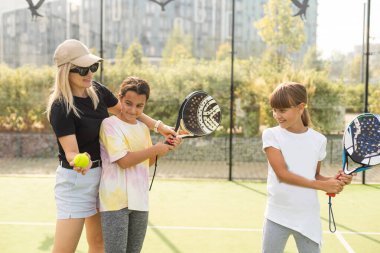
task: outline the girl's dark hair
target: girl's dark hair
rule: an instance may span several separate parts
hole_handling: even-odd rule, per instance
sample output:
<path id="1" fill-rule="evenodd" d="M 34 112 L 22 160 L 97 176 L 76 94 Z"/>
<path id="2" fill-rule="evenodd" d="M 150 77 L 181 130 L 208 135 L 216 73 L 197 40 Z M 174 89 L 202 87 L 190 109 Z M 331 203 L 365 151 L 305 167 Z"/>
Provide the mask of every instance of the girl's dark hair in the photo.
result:
<path id="1" fill-rule="evenodd" d="M 297 83 L 291 82 L 280 83 L 272 93 L 269 98 L 271 107 L 276 109 L 280 109 L 289 108 L 293 106 L 297 106 L 304 102 L 305 106 L 302 116 L 301 116 L 304 126 L 310 126 L 310 117 L 306 106 L 308 102 L 308 98 L 306 89 L 304 85 Z"/>
<path id="2" fill-rule="evenodd" d="M 144 80 L 138 77 L 130 76 L 125 79 L 121 84 L 119 90 L 119 96 L 120 98 L 124 97 L 127 92 L 129 91 L 133 91 L 140 95 L 146 95 L 146 100 L 150 99 L 149 98 L 150 92 L 150 88 L 148 83 Z"/>

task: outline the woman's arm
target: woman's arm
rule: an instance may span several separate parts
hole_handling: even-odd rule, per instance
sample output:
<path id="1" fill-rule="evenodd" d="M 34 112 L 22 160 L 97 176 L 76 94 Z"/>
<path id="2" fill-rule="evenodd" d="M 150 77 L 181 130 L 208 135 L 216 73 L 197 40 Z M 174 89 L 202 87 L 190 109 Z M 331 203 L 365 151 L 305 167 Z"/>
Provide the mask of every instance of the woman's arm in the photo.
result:
<path id="1" fill-rule="evenodd" d="M 321 180 L 311 180 L 298 175 L 288 170 L 284 159 L 281 151 L 273 147 L 266 147 L 265 151 L 268 161 L 273 169 L 276 175 L 280 182 L 288 183 L 289 184 L 318 190 L 322 190 L 331 193 L 339 193 L 342 189 L 344 183 L 337 180 L 333 178 L 330 178 L 325 181 Z M 320 167 L 320 161 L 317 166 L 317 171 Z"/>
<path id="2" fill-rule="evenodd" d="M 121 110 L 121 105 L 119 100 L 118 102 L 115 106 L 111 107 L 108 107 L 108 112 L 114 115 L 115 115 L 119 114 Z"/>
<path id="3" fill-rule="evenodd" d="M 76 154 L 77 155 L 79 152 L 79 150 L 76 138 L 77 137 L 73 134 L 74 135 L 69 135 L 61 137 L 58 138 L 59 141 L 65 153 L 66 159 L 69 162 L 73 160 Z"/>
<path id="4" fill-rule="evenodd" d="M 79 150 L 76 137 L 75 135 L 66 135 L 68 136 L 59 137 L 58 139 L 65 153 L 65 157 L 66 159 L 74 169 L 76 171 L 79 173 L 84 174 L 82 175 L 86 174 L 91 167 L 92 166 L 91 157 L 88 158 L 90 158 L 90 162 L 88 166 L 84 168 L 79 167 L 75 167 L 73 162 L 74 158 L 79 152 Z M 90 156 L 89 154 L 86 155 Z"/>
<path id="5" fill-rule="evenodd" d="M 162 135 L 165 137 L 171 136 L 171 135 L 175 136 L 176 134 L 176 132 L 171 128 L 167 126 L 162 122 L 161 121 L 159 122 L 158 121 L 153 119 L 147 115 L 143 113 L 138 119 L 142 122 L 151 130 L 153 130 L 155 127 L 156 123 L 159 123 L 157 128 L 157 131 Z M 121 105 L 119 101 L 115 106 L 108 108 L 108 112 L 113 114 L 114 115 L 120 113 L 121 107 Z"/>

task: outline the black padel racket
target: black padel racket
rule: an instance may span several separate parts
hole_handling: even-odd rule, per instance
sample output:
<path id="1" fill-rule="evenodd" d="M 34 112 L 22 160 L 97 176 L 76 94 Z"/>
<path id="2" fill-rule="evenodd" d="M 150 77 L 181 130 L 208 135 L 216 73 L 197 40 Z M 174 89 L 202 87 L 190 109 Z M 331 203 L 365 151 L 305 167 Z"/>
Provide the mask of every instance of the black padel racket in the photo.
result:
<path id="1" fill-rule="evenodd" d="M 344 174 L 350 174 L 363 171 L 372 168 L 376 165 L 380 164 L 380 119 L 379 115 L 369 113 L 365 113 L 357 116 L 347 127 L 343 135 L 342 164 Z M 336 228 L 333 214 L 331 206 L 331 198 L 336 196 L 332 193 L 328 193 L 329 199 L 329 228 L 331 232 L 335 232 Z M 354 162 L 361 165 L 351 170 L 348 165 L 348 157 Z"/>
<path id="2" fill-rule="evenodd" d="M 175 132 L 179 133 L 178 137 L 185 138 L 192 138 L 201 137 L 210 134 L 216 130 L 219 126 L 221 121 L 221 110 L 215 99 L 203 91 L 194 91 L 187 96 L 183 102 L 180 108 L 175 128 Z M 151 189 L 155 175 L 157 166 L 157 157 L 156 162 L 151 184 L 149 190 Z"/>
<path id="3" fill-rule="evenodd" d="M 215 100 L 209 95 L 203 91 L 195 91 L 188 95 L 183 102 L 180 108 L 175 128 L 175 131 L 179 133 L 178 137 L 185 138 L 190 138 L 201 137 L 210 134 L 216 130 L 219 126 L 221 121 L 221 110 L 219 106 Z"/>

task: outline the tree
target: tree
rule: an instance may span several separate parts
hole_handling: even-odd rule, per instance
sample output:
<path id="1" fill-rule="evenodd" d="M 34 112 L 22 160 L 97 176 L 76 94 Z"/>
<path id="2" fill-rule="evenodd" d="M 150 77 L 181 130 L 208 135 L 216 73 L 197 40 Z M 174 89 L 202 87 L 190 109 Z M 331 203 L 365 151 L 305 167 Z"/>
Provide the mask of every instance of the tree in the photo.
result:
<path id="1" fill-rule="evenodd" d="M 163 59 L 165 63 L 174 63 L 182 59 L 187 59 L 192 58 L 192 40 L 190 35 L 186 35 L 178 26 L 174 26 L 173 30 L 166 42 L 166 44 L 164 48 L 162 53 Z"/>
<path id="2" fill-rule="evenodd" d="M 362 69 L 362 57 L 360 54 L 356 54 L 351 60 L 348 64 L 348 68 L 346 69 L 350 72 L 346 74 L 350 77 L 350 78 L 352 82 L 363 82 L 364 77 Z M 362 78 L 363 76 L 363 80 Z"/>
<path id="3" fill-rule="evenodd" d="M 258 31 L 260 38 L 266 43 L 268 51 L 266 59 L 271 62 L 275 63 L 277 65 L 277 69 L 281 68 L 283 64 L 292 52 L 294 52 L 300 49 L 305 40 L 304 25 L 301 19 L 292 17 L 291 1 L 275 0 L 269 0 L 264 7 L 264 17 L 258 21 L 254 23 L 254 25 Z"/>
<path id="4" fill-rule="evenodd" d="M 344 71 L 347 65 L 347 56 L 339 52 L 335 51 L 334 51 L 331 56 L 329 60 L 330 62 L 328 69 L 329 69 L 329 77 L 334 80 L 341 79 L 344 77 Z"/>
<path id="5" fill-rule="evenodd" d="M 141 44 L 135 40 L 134 40 L 132 44 L 129 47 L 126 53 L 124 58 L 125 58 L 128 65 L 140 65 L 142 64 L 143 50 Z"/>
<path id="6" fill-rule="evenodd" d="M 303 61 L 303 68 L 306 69 L 313 69 L 317 71 L 319 71 L 323 70 L 323 62 L 324 61 L 320 60 L 321 56 L 320 52 L 318 52 L 315 46 L 311 47 L 310 47 L 304 56 Z"/>
<path id="7" fill-rule="evenodd" d="M 221 44 L 220 44 L 216 53 L 216 59 L 219 60 L 223 60 L 229 58 L 231 55 L 231 47 L 230 43 L 226 42 Z"/>
<path id="8" fill-rule="evenodd" d="M 123 49 L 121 44 L 118 44 L 115 52 L 115 59 L 118 63 L 119 62 L 123 60 Z"/>

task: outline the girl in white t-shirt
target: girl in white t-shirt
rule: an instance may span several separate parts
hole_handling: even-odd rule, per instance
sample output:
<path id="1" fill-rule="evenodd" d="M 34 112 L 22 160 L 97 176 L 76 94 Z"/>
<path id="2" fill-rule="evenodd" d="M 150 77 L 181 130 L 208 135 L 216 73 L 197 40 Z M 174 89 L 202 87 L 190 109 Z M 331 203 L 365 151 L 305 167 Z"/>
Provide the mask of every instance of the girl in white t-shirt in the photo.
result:
<path id="1" fill-rule="evenodd" d="M 326 137 L 318 132 L 310 128 L 309 116 L 307 110 L 307 91 L 303 85 L 296 83 L 282 83 L 274 90 L 270 97 L 270 104 L 273 110 L 273 116 L 280 125 L 265 130 L 262 135 L 263 143 L 263 149 L 268 159 L 268 174 L 267 183 L 268 197 L 263 232 L 263 253 L 282 253 L 290 235 L 294 236 L 299 253 L 319 253 L 322 239 L 322 234 L 318 196 L 316 190 L 321 190 L 330 193 L 339 193 L 345 184 L 349 184 L 353 176 L 345 175 L 340 169 L 336 177 L 325 177 L 320 174 L 321 162 L 326 157 Z"/>
<path id="2" fill-rule="evenodd" d="M 119 98 L 121 106 L 121 111 L 115 115 L 103 120 L 100 130 L 100 145 L 101 157 L 103 165 L 99 189 L 100 208 L 102 229 L 106 253 L 115 253 L 119 252 L 136 253 L 141 251 L 146 232 L 148 221 L 149 200 L 148 196 L 149 180 L 149 166 L 155 163 L 156 157 L 165 155 L 180 142 L 178 138 L 170 138 L 166 140 L 172 145 L 162 143 L 152 144 L 148 127 L 137 119 L 142 114 L 150 93 L 150 89 L 147 82 L 136 77 L 129 77 L 120 85 Z"/>

